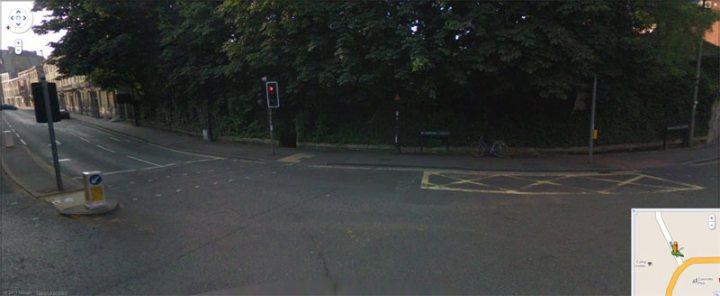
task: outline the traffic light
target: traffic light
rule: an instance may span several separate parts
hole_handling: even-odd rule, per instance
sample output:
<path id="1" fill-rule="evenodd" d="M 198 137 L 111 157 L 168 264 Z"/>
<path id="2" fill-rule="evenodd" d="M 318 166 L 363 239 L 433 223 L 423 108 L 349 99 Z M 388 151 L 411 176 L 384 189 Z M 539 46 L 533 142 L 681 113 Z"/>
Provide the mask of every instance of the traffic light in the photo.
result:
<path id="1" fill-rule="evenodd" d="M 46 110 L 45 106 L 45 102 L 41 83 L 32 83 L 31 86 L 33 98 L 34 107 L 36 118 L 36 123 L 46 123 L 48 122 Z M 53 122 L 57 122 L 61 120 L 60 115 L 59 106 L 56 87 L 56 83 L 47 83 L 50 104 Z"/>
<path id="2" fill-rule="evenodd" d="M 266 95 L 268 108 L 279 108 L 280 104 L 279 93 L 278 81 L 269 81 L 267 82 L 266 83 Z"/>

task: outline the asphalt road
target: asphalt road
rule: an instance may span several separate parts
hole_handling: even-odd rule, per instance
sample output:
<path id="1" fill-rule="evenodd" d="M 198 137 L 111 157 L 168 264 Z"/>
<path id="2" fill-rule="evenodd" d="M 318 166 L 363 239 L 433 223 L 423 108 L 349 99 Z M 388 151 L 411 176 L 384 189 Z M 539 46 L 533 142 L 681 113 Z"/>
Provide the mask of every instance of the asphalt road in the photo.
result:
<path id="1" fill-rule="evenodd" d="M 111 135 L 127 142 L 112 140 L 109 134 L 70 120 L 58 124 L 61 157 L 72 159 L 67 167 L 70 173 L 89 168 L 118 172 L 105 179 L 108 195 L 122 202 L 120 210 L 102 217 L 61 217 L 48 204 L 20 194 L 2 177 L 2 277 L 0 290 L 4 293 L 131 294 L 277 293 L 456 294 L 531 294 L 535 295 L 628 294 L 630 289 L 630 209 L 634 207 L 720 207 L 719 164 L 674 166 L 653 169 L 626 176 L 567 176 L 559 180 L 557 173 L 528 176 L 519 171 L 513 178 L 436 170 L 338 167 L 276 162 L 253 163 L 237 159 L 211 159 L 171 151 Z M 20 113 L 5 117 L 28 144 L 42 146 L 44 129 L 32 127 Z M 557 182 L 554 194 L 533 194 L 544 191 L 537 180 Z M 126 157 L 133 156 L 160 166 L 149 165 Z M 451 182 L 442 179 L 442 175 L 456 178 Z M 116 152 L 107 152 L 96 144 Z M 577 193 L 577 187 L 588 189 Z"/>
<path id="2" fill-rule="evenodd" d="M 129 137 L 87 126 L 78 121 L 70 119 L 54 123 L 54 127 L 59 158 L 63 172 L 70 176 L 81 176 L 83 171 L 101 171 L 107 174 L 112 174 L 131 170 L 156 168 L 212 159 L 212 157 L 180 152 L 157 146 Z M 28 110 L 18 110 L 16 111 L 3 111 L 0 123 L 0 129 L 14 131 L 16 145 L 26 145 L 34 152 L 52 165 L 52 155 L 50 147 L 47 124 L 36 123 L 34 113 Z"/>

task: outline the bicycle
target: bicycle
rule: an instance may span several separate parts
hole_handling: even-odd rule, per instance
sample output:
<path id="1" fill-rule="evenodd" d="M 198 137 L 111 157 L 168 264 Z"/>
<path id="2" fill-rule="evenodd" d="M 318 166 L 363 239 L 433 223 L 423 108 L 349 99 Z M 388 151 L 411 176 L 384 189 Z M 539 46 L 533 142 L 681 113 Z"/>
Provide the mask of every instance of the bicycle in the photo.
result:
<path id="1" fill-rule="evenodd" d="M 487 156 L 492 156 L 501 158 L 506 157 L 507 153 L 509 149 L 508 145 L 502 140 L 486 140 L 482 135 L 479 140 L 472 143 L 470 147 L 474 157 Z"/>

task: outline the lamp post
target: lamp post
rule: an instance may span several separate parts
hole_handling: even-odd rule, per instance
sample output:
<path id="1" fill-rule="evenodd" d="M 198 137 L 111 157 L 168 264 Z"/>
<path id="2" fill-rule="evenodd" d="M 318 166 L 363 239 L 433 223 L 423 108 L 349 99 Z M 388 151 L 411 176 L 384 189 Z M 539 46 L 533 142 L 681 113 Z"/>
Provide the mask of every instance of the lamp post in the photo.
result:
<path id="1" fill-rule="evenodd" d="M 691 147 L 693 146 L 693 142 L 695 126 L 695 120 L 698 101 L 697 99 L 698 95 L 701 70 L 702 55 L 702 51 L 704 40 L 704 36 L 701 34 L 700 38 L 697 55 L 696 70 L 693 95 L 689 132 L 688 139 L 688 146 Z M 702 8 L 710 8 L 706 4 L 706 0 L 702 0 L 700 4 L 701 4 Z"/>

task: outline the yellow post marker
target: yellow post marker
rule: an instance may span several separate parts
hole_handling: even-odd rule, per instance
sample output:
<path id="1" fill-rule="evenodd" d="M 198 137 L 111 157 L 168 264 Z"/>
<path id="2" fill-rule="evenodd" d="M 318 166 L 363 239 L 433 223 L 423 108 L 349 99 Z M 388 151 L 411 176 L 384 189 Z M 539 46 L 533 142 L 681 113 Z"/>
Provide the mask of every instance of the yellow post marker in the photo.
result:
<path id="1" fill-rule="evenodd" d="M 104 187 L 102 183 L 103 179 L 102 180 L 101 172 L 97 171 L 93 171 L 91 172 L 83 172 L 83 176 L 85 196 L 85 207 L 89 209 L 94 209 L 101 208 L 109 206 L 105 200 Z"/>
<path id="2" fill-rule="evenodd" d="M 594 129 L 593 132 L 593 140 L 598 140 L 599 135 L 599 131 L 598 129 Z"/>

